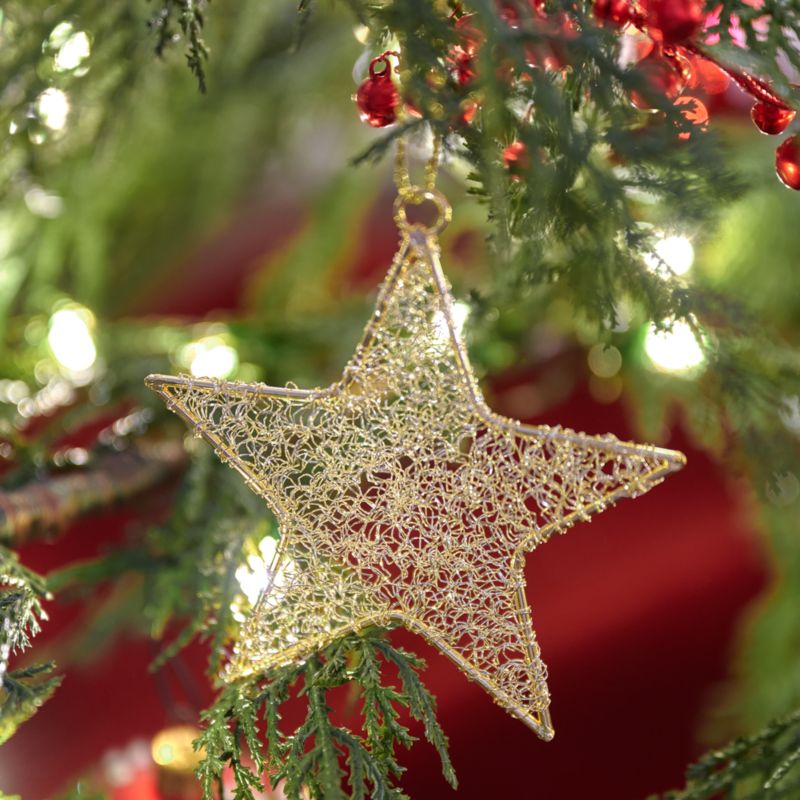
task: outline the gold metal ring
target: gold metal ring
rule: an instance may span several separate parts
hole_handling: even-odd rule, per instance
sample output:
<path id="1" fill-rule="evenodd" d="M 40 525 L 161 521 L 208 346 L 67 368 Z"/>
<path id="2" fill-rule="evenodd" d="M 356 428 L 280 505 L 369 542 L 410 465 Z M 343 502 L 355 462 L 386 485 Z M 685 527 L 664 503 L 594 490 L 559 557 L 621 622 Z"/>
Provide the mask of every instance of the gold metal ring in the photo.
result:
<path id="1" fill-rule="evenodd" d="M 452 219 L 452 209 L 446 198 L 436 190 L 427 190 L 417 186 L 412 186 L 405 190 L 397 196 L 394 202 L 394 215 L 397 225 L 402 231 L 418 230 L 427 235 L 432 235 L 440 233 Z M 437 212 L 437 219 L 430 225 L 425 225 L 421 223 L 409 223 L 407 216 L 407 205 L 419 205 L 427 201 L 431 202 L 435 205 Z"/>

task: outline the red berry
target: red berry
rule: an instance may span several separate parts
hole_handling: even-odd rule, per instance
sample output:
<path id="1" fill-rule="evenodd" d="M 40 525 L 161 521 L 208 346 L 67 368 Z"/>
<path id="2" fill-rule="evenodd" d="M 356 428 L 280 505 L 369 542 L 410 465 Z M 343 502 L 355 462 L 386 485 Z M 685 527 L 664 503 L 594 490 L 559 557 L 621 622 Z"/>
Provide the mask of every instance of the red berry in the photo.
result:
<path id="1" fill-rule="evenodd" d="M 471 123 L 474 119 L 481 105 L 475 100 L 468 98 L 461 103 L 459 112 L 452 121 L 452 127 L 457 128 Z"/>
<path id="2" fill-rule="evenodd" d="M 505 147 L 502 154 L 503 164 L 510 174 L 512 179 L 516 181 L 520 180 L 522 176 L 530 167 L 530 158 L 525 143 L 515 139 L 512 143 Z"/>
<path id="3" fill-rule="evenodd" d="M 632 10 L 629 0 L 595 0 L 593 8 L 594 15 L 597 20 L 603 23 L 610 23 L 622 27 L 632 20 Z"/>
<path id="4" fill-rule="evenodd" d="M 796 135 L 788 138 L 777 148 L 776 155 L 776 170 L 779 177 L 786 186 L 795 190 L 800 190 L 800 144 Z"/>
<path id="5" fill-rule="evenodd" d="M 519 11 L 516 7 L 513 2 L 499 0 L 497 3 L 497 7 L 498 15 L 503 22 L 514 30 L 520 26 L 520 16 Z"/>
<path id="6" fill-rule="evenodd" d="M 644 20 L 651 35 L 667 44 L 685 41 L 699 31 L 705 20 L 705 4 L 703 0 L 642 0 L 641 4 L 644 15 Z"/>
<path id="7" fill-rule="evenodd" d="M 369 78 L 360 85 L 356 95 L 356 102 L 360 112 L 360 119 L 373 127 L 383 127 L 393 124 L 396 120 L 397 115 L 396 110 L 400 102 L 399 94 L 391 78 Z"/>
<path id="8" fill-rule="evenodd" d="M 730 78 L 722 69 L 712 62 L 700 56 L 697 55 L 690 58 L 692 69 L 692 77 L 689 84 L 693 88 L 699 88 L 708 95 L 714 95 L 724 93 L 730 84 Z"/>
<path id="9" fill-rule="evenodd" d="M 459 18 L 455 23 L 455 27 L 461 41 L 461 45 L 464 50 L 473 54 L 477 52 L 485 40 L 485 35 L 482 30 L 475 26 L 475 14 L 468 14 Z"/>
<path id="10" fill-rule="evenodd" d="M 751 118 L 759 130 L 764 133 L 770 135 L 774 135 L 783 133 L 796 116 L 796 111 L 788 107 L 764 102 L 758 102 L 753 107 L 751 111 Z"/>
<path id="11" fill-rule="evenodd" d="M 644 93 L 633 90 L 631 94 L 631 101 L 635 107 L 644 110 L 654 110 L 652 99 L 656 94 L 662 94 L 671 99 L 678 97 L 685 87 L 691 68 L 684 69 L 684 61 L 688 66 L 688 60 L 682 57 L 682 61 L 666 59 L 656 50 L 636 64 L 634 68 L 645 80 L 651 91 Z"/>
<path id="12" fill-rule="evenodd" d="M 369 67 L 370 76 L 360 85 L 355 96 L 355 100 L 360 112 L 360 119 L 373 127 L 384 127 L 394 123 L 397 117 L 397 108 L 401 102 L 399 93 L 391 77 L 391 65 L 388 58 L 391 53 L 387 52 L 372 60 Z"/>
<path id="13" fill-rule="evenodd" d="M 456 45 L 451 48 L 446 60 L 450 68 L 452 74 L 457 83 L 461 86 L 466 86 L 473 82 L 477 76 L 476 61 L 476 56 L 475 52 Z"/>

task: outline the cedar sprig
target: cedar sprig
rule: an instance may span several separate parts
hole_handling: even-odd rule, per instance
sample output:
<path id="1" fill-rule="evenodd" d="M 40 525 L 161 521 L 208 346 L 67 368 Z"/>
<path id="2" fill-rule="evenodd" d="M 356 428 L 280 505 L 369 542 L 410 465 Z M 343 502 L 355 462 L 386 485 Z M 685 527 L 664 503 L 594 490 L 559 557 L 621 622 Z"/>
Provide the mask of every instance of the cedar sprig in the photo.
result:
<path id="1" fill-rule="evenodd" d="M 709 751 L 687 769 L 685 788 L 666 793 L 661 800 L 708 800 L 721 796 L 737 800 L 786 800 L 797 796 L 800 784 L 800 710 L 766 726 L 754 735 L 738 738 L 721 749 Z"/>
<path id="2" fill-rule="evenodd" d="M 394 754 L 397 746 L 409 748 L 416 739 L 399 718 L 402 707 L 415 719 L 423 723 L 426 737 L 439 752 L 445 777 L 455 788 L 456 778 L 447 750 L 447 740 L 435 716 L 435 701 L 418 674 L 425 664 L 416 656 L 392 645 L 379 630 L 371 629 L 360 634 L 349 634 L 303 663 L 278 669 L 264 680 L 245 681 L 225 687 L 215 704 L 203 716 L 206 726 L 196 745 L 205 755 L 198 771 L 206 799 L 210 800 L 226 766 L 232 769 L 237 800 L 250 800 L 265 776 L 273 783 L 284 781 L 284 790 L 289 800 L 305 798 L 347 800 L 405 800 L 406 796 L 396 783 L 403 771 Z M 327 693 L 346 684 L 356 685 L 362 697 L 360 733 L 352 731 L 333 720 Z M 291 734 L 280 728 L 280 708 L 293 695 L 306 701 L 306 715 L 302 724 Z M 386 680 L 385 667 L 394 668 L 402 681 L 399 689 Z"/>
<path id="3" fill-rule="evenodd" d="M 48 595 L 43 579 L 20 564 L 16 554 L 0 546 L 0 685 L 2 689 L 0 700 L 0 744 L 6 741 L 22 723 L 29 719 L 53 693 L 61 681 L 61 677 L 52 674 L 55 666 L 51 661 L 13 670 L 9 670 L 9 662 L 12 656 L 28 649 L 31 645 L 31 639 L 41 631 L 41 621 L 47 618 L 41 603 Z"/>

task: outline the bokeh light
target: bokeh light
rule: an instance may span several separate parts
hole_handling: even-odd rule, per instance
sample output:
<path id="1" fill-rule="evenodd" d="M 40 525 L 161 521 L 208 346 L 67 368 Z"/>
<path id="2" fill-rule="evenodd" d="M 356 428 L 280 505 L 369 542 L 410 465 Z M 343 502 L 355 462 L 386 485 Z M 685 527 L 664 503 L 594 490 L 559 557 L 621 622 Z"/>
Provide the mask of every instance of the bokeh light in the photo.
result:
<path id="1" fill-rule="evenodd" d="M 91 50 L 89 39 L 86 33 L 82 31 L 78 31 L 68 35 L 59 48 L 54 59 L 54 65 L 56 70 L 61 72 L 70 71 L 78 67 L 89 57 Z"/>
<path id="2" fill-rule="evenodd" d="M 452 304 L 451 313 L 453 322 L 456 333 L 460 336 L 470 312 L 470 306 L 465 302 L 457 301 Z M 443 340 L 449 339 L 449 332 L 446 319 L 444 313 L 440 311 L 435 314 L 434 323 L 437 337 Z"/>
<path id="3" fill-rule="evenodd" d="M 51 87 L 42 92 L 37 99 L 36 108 L 38 116 L 47 127 L 55 131 L 63 129 L 66 123 L 70 108 L 68 96 L 59 89 Z"/>
<path id="4" fill-rule="evenodd" d="M 242 592 L 247 599 L 251 607 L 255 605 L 262 592 L 267 588 L 272 574 L 270 569 L 277 549 L 278 540 L 270 536 L 263 538 L 259 544 L 259 553 L 249 555 L 245 564 L 241 565 L 236 569 L 235 576 Z"/>
<path id="5" fill-rule="evenodd" d="M 95 318 L 89 310 L 81 306 L 74 305 L 56 310 L 49 320 L 47 339 L 51 352 L 61 367 L 69 373 L 86 373 L 94 364 L 98 356 L 92 333 Z"/>
<path id="6" fill-rule="evenodd" d="M 229 377 L 235 372 L 239 362 L 237 351 L 220 335 L 210 335 L 189 344 L 181 350 L 179 361 L 188 368 L 191 374 L 196 377 L 206 377 L 223 379 Z"/>
<path id="7" fill-rule="evenodd" d="M 692 243 L 685 235 L 669 235 L 659 234 L 654 249 L 654 253 L 645 256 L 645 261 L 652 270 L 657 272 L 663 269 L 664 265 L 673 273 L 677 275 L 684 275 L 690 270 L 694 262 L 695 255 Z"/>
<path id="8" fill-rule="evenodd" d="M 669 330 L 659 330 L 651 324 L 645 337 L 644 350 L 651 364 L 658 370 L 663 372 L 688 375 L 697 371 L 705 361 L 704 353 L 691 327 L 685 321 L 676 321 Z"/>
<path id="9" fill-rule="evenodd" d="M 587 355 L 587 362 L 590 369 L 595 375 L 601 378 L 610 378 L 616 375 L 619 371 L 622 365 L 622 356 L 619 350 L 612 345 L 607 345 L 599 343 L 593 346 L 589 351 Z"/>

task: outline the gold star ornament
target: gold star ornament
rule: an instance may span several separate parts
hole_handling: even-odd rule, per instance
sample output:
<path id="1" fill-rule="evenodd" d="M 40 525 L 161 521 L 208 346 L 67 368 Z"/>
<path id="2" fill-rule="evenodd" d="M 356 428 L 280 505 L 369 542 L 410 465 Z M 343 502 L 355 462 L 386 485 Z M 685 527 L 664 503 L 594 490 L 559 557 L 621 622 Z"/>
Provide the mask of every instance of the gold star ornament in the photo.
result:
<path id="1" fill-rule="evenodd" d="M 685 463 L 682 453 L 546 426 L 528 426 L 491 412 L 481 394 L 453 315 L 453 301 L 439 262 L 438 233 L 449 218 L 449 208 L 441 194 L 421 191 L 419 196 L 437 204 L 439 219 L 430 227 L 407 222 L 404 198 L 396 206 L 403 242 L 381 289 L 375 311 L 341 379 L 327 388 L 310 390 L 153 375 L 146 382 L 213 447 L 266 501 L 278 518 L 281 536 L 267 587 L 246 623 L 225 676 L 230 681 L 305 658 L 348 631 L 398 623 L 423 636 L 489 692 L 496 702 L 547 740 L 553 737 L 546 677 L 525 594 L 524 555 L 551 537 L 626 497 L 643 494 Z"/>

